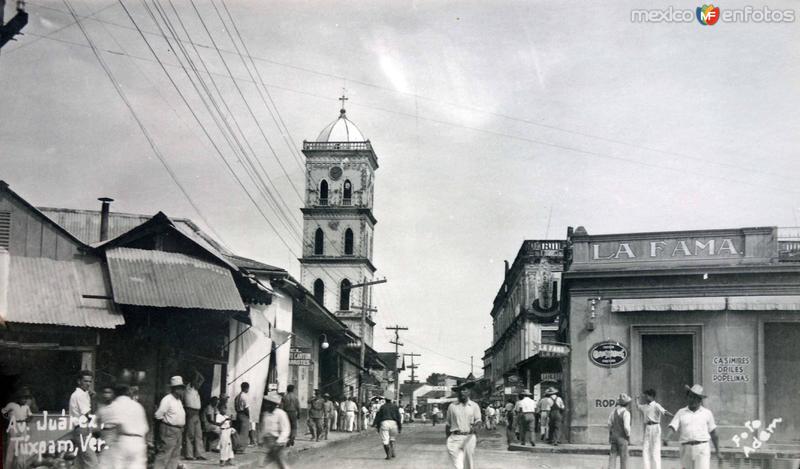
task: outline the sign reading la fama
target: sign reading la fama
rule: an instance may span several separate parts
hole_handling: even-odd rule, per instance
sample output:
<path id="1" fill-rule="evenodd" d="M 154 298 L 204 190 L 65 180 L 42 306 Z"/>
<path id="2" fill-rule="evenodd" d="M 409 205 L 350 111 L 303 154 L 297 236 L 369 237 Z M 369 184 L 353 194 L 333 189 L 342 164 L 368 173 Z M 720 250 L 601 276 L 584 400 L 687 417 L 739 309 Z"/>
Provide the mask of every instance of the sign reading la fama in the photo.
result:
<path id="1" fill-rule="evenodd" d="M 590 243 L 590 261 L 626 260 L 633 259 L 648 260 L 668 260 L 694 258 L 738 258 L 744 254 L 744 239 L 735 237 L 710 237 L 706 238 L 664 239 L 638 240 Z"/>

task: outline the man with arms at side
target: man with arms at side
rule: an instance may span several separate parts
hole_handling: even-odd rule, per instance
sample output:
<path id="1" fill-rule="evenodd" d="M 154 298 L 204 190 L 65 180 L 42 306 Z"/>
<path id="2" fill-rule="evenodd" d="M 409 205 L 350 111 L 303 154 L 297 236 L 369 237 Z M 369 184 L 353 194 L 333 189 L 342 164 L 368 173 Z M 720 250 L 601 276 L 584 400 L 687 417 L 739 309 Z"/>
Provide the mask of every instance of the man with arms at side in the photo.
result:
<path id="1" fill-rule="evenodd" d="M 75 418 L 85 417 L 88 419 L 92 411 L 92 389 L 94 374 L 90 371 L 84 370 L 79 373 L 76 389 L 72 394 L 69 401 L 69 411 L 70 417 Z M 98 461 L 96 452 L 89 446 L 85 450 L 79 449 L 76 459 L 78 469 L 93 469 L 98 467 Z M 75 434 L 74 439 L 80 449 L 80 438 L 85 440 L 91 437 L 91 430 L 86 426 L 76 426 L 74 430 Z"/>
<path id="2" fill-rule="evenodd" d="M 285 395 L 282 399 L 281 407 L 287 415 L 290 423 L 291 430 L 287 445 L 289 447 L 294 446 L 297 433 L 299 412 L 300 410 L 300 404 L 295 391 L 295 386 L 291 384 L 287 386 Z"/>
<path id="3" fill-rule="evenodd" d="M 185 385 L 181 376 L 173 376 L 170 380 L 170 393 L 163 397 L 155 414 L 155 419 L 159 421 L 160 440 L 154 465 L 155 469 L 177 469 L 178 465 L 183 431 L 186 421 L 186 416 L 182 401 L 185 389 Z"/>
<path id="4" fill-rule="evenodd" d="M 609 415 L 608 422 L 610 450 L 609 461 L 609 469 L 616 469 L 617 456 L 620 460 L 620 469 L 627 469 L 628 465 L 630 436 L 631 430 L 631 415 L 628 407 L 632 400 L 627 394 L 621 393 L 617 401 L 616 406 Z"/>
<path id="5" fill-rule="evenodd" d="M 205 460 L 206 458 L 202 455 L 203 443 L 200 413 L 202 407 L 199 389 L 204 381 L 204 379 L 200 373 L 195 371 L 194 379 L 187 385 L 183 399 L 183 403 L 186 414 L 186 425 L 184 431 L 183 449 L 184 453 L 184 459 L 189 460 Z"/>
<path id="6" fill-rule="evenodd" d="M 721 458 L 719 450 L 719 444 L 715 421 L 712 412 L 708 409 L 702 406 L 702 400 L 706 397 L 703 393 L 703 386 L 696 384 L 691 387 L 687 386 L 687 407 L 682 408 L 677 412 L 669 425 L 668 440 L 674 432 L 678 432 L 680 445 L 680 458 L 683 469 L 710 469 L 710 451 L 709 440 L 713 441 L 717 458 Z"/>
<path id="7" fill-rule="evenodd" d="M 535 446 L 535 416 L 536 404 L 532 398 L 532 394 L 528 389 L 523 389 L 519 395 L 519 399 L 514 407 L 518 417 L 521 421 L 519 425 L 519 429 L 520 433 L 519 438 L 521 445 L 525 445 L 526 440 L 530 441 L 531 446 Z"/>
<path id="8" fill-rule="evenodd" d="M 445 419 L 446 441 L 447 450 L 454 468 L 459 469 L 475 469 L 474 454 L 477 441 L 476 430 L 481 426 L 481 413 L 479 405 L 470 399 L 471 389 L 475 384 L 469 382 L 452 389 L 458 393 L 458 401 L 453 403 L 448 407 Z"/>

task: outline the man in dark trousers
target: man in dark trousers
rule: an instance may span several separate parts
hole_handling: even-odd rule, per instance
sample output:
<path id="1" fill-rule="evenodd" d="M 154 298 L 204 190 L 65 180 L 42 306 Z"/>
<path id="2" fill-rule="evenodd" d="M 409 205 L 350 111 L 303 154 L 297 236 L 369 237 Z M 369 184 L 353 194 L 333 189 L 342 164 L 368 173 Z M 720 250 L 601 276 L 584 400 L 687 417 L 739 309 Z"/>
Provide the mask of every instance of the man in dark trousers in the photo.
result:
<path id="1" fill-rule="evenodd" d="M 325 400 L 320 396 L 318 388 L 314 392 L 314 397 L 309 402 L 309 417 L 312 434 L 312 439 L 319 441 L 323 434 L 323 426 L 325 415 Z"/>
<path id="2" fill-rule="evenodd" d="M 627 469 L 629 453 L 628 446 L 629 448 L 631 425 L 631 416 L 628 407 L 632 400 L 627 394 L 623 393 L 618 398 L 616 406 L 609 416 L 608 420 L 610 451 L 608 469 L 616 469 L 616 463 L 618 455 L 620 460 L 620 469 Z"/>
<path id="3" fill-rule="evenodd" d="M 252 447 L 255 443 L 251 437 L 250 432 L 251 427 L 250 423 L 249 392 L 249 383 L 245 382 L 240 385 L 241 391 L 235 398 L 234 403 L 236 414 L 237 431 L 241 440 L 241 444 L 244 446 L 248 444 Z"/>
<path id="4" fill-rule="evenodd" d="M 395 457 L 395 443 L 397 435 L 401 433 L 402 429 L 402 421 L 398 406 L 388 399 L 378 410 L 374 419 L 373 425 L 380 434 L 387 460 Z"/>
<path id="5" fill-rule="evenodd" d="M 295 392 L 295 385 L 288 385 L 286 394 L 282 399 L 281 407 L 286 413 L 289 419 L 291 431 L 287 445 L 288 448 L 294 445 L 297 432 L 298 422 L 300 407 L 299 400 Z"/>

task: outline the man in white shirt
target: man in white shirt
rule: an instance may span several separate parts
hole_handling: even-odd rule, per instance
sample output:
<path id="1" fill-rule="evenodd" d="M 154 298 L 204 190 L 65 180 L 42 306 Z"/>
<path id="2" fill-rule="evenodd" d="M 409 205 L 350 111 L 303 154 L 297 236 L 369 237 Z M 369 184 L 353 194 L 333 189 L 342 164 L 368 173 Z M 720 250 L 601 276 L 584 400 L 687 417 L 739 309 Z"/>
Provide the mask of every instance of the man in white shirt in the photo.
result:
<path id="1" fill-rule="evenodd" d="M 621 393 L 617 401 L 617 406 L 612 410 L 608 420 L 610 451 L 608 469 L 616 469 L 616 462 L 618 455 L 620 460 L 620 469 L 627 469 L 628 457 L 629 455 L 628 448 L 630 440 L 631 423 L 631 416 L 628 407 L 632 400 L 627 394 Z"/>
<path id="2" fill-rule="evenodd" d="M 475 468 L 474 453 L 477 441 L 476 432 L 481 423 L 481 411 L 478 404 L 470 400 L 471 388 L 475 383 L 466 383 L 452 389 L 458 393 L 458 401 L 453 403 L 448 407 L 445 419 L 447 440 L 446 445 L 448 453 L 455 469 L 471 469 Z"/>
<path id="3" fill-rule="evenodd" d="M 706 397 L 703 393 L 703 386 L 696 384 L 691 387 L 686 386 L 688 405 L 677 412 L 669 426 L 670 430 L 667 435 L 667 439 L 676 431 L 679 435 L 681 464 L 684 469 L 710 469 L 710 451 L 709 440 L 713 441 L 717 457 L 720 458 L 718 436 L 716 432 L 716 425 L 712 412 L 706 408 L 702 406 L 702 400 Z"/>
<path id="4" fill-rule="evenodd" d="M 515 413 L 520 421 L 519 428 L 520 433 L 519 438 L 521 445 L 525 445 L 526 440 L 530 442 L 531 446 L 535 446 L 535 438 L 536 434 L 535 427 L 535 421 L 536 403 L 532 398 L 532 394 L 529 390 L 525 389 L 519 394 L 520 398 L 515 405 Z"/>
<path id="5" fill-rule="evenodd" d="M 665 415 L 668 416 L 674 416 L 656 401 L 656 392 L 653 388 L 644 391 L 645 404 L 638 404 L 639 400 L 637 396 L 637 406 L 642 414 L 645 427 L 644 431 L 643 452 L 643 465 L 644 469 L 661 469 L 661 445 L 662 441 L 661 424 L 661 417 Z"/>
<path id="6" fill-rule="evenodd" d="M 495 425 L 496 410 L 492 404 L 489 404 L 486 409 L 486 423 L 487 429 L 492 430 L 494 429 Z"/>
<path id="7" fill-rule="evenodd" d="M 183 404 L 186 415 L 186 423 L 183 438 L 183 443 L 184 459 L 189 460 L 203 460 L 207 459 L 202 455 L 203 442 L 200 414 L 202 405 L 199 390 L 205 380 L 199 372 L 195 372 L 195 376 L 192 382 L 187 385 L 183 398 Z"/>
<path id="8" fill-rule="evenodd" d="M 262 440 L 266 448 L 266 454 L 265 465 L 269 465 L 272 462 L 276 462 L 280 469 L 289 469 L 286 452 L 286 448 L 291 432 L 291 427 L 288 415 L 281 409 L 277 407 L 281 402 L 281 396 L 274 392 L 270 392 L 264 398 L 263 406 L 264 410 L 261 416 Z"/>
<path id="9" fill-rule="evenodd" d="M 90 415 L 92 411 L 91 395 L 93 382 L 93 372 L 86 370 L 82 370 L 78 376 L 77 387 L 70 397 L 69 404 L 69 409 L 70 417 L 75 418 L 79 418 L 83 416 L 90 420 Z M 79 449 L 76 459 L 78 469 L 92 469 L 96 468 L 98 463 L 96 452 L 90 447 L 85 450 Z M 85 424 L 84 426 L 76 426 L 74 430 L 74 441 L 80 449 L 80 439 L 86 440 L 91 437 L 91 429 Z"/>
<path id="10" fill-rule="evenodd" d="M 159 406 L 155 413 L 155 419 L 160 421 L 160 440 L 155 462 L 154 469 L 177 469 L 179 460 L 182 434 L 186 421 L 186 416 L 182 401 L 185 389 L 185 385 L 181 376 L 173 376 L 170 380 L 171 392 L 162 398 Z"/>
<path id="11" fill-rule="evenodd" d="M 112 426 L 116 434 L 115 441 L 100 455 L 100 466 L 104 469 L 147 469 L 147 451 L 146 436 L 149 430 L 146 413 L 142 405 L 130 398 L 130 385 L 122 380 L 114 385 L 114 392 L 117 396 L 113 401 L 98 412 L 98 421 L 106 427 Z"/>
<path id="12" fill-rule="evenodd" d="M 345 416 L 346 422 L 345 424 L 347 432 L 353 432 L 354 430 L 356 414 L 358 408 L 355 402 L 353 397 L 349 397 L 345 404 Z"/>

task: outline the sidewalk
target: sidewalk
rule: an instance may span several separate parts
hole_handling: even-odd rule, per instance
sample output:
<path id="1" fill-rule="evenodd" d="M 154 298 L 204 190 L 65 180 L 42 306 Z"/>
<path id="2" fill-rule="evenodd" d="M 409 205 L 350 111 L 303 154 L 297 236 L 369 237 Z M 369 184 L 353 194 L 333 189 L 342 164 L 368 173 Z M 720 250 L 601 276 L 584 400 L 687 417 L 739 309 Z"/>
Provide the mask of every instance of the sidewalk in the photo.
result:
<path id="1" fill-rule="evenodd" d="M 536 453 L 598 455 L 609 455 L 609 445 L 583 444 L 571 444 L 567 443 L 554 446 L 547 443 L 537 441 L 536 447 L 516 443 L 509 446 L 509 451 L 520 451 Z M 800 463 L 800 453 L 794 450 L 768 449 L 750 454 L 749 460 L 794 460 Z M 662 447 L 662 458 L 669 459 L 679 459 L 679 443 L 674 442 L 668 446 Z M 722 447 L 721 452 L 725 460 L 739 459 L 745 459 L 742 449 Z M 629 455 L 638 457 L 642 455 L 642 446 L 629 446 Z"/>
<path id="2" fill-rule="evenodd" d="M 310 440 L 307 435 L 296 439 L 294 447 L 289 448 L 288 452 L 290 456 L 312 449 L 324 447 L 341 443 L 367 434 L 370 432 L 363 431 L 350 433 L 342 432 L 333 432 L 329 433 L 328 440 L 323 440 L 318 442 Z M 264 460 L 265 451 L 256 445 L 255 447 L 248 447 L 243 454 L 236 454 L 234 460 L 235 465 L 230 467 L 234 467 L 240 469 L 255 469 L 261 467 Z M 185 469 L 208 469 L 212 467 L 219 467 L 218 453 L 214 452 L 208 452 L 203 455 L 209 460 L 203 461 L 179 461 Z"/>

